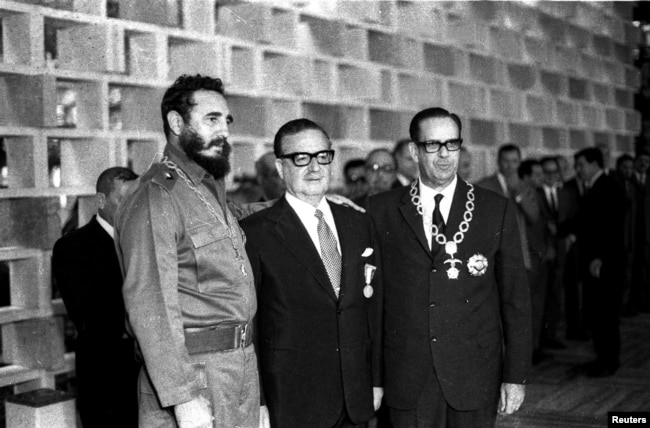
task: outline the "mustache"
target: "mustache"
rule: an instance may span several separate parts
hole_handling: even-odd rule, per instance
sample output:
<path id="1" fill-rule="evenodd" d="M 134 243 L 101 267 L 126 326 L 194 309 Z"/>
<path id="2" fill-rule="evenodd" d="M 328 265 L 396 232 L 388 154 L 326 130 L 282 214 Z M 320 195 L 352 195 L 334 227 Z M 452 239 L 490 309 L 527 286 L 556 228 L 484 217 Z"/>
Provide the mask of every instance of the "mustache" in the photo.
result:
<path id="1" fill-rule="evenodd" d="M 230 143 L 228 141 L 227 137 L 223 136 L 221 136 L 215 138 L 209 141 L 208 148 L 215 147 L 226 147 L 226 146 L 230 147 Z"/>

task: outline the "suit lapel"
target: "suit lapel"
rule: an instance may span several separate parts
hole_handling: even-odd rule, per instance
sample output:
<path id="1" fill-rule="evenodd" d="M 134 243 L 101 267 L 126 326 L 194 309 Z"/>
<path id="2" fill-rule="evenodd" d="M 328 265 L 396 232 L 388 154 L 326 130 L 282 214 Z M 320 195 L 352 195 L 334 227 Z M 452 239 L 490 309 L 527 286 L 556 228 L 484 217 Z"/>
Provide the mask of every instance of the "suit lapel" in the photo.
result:
<path id="1" fill-rule="evenodd" d="M 465 181 L 459 178 L 454 193 L 446 228 L 445 235 L 448 241 L 452 240 L 455 233 L 459 230 L 459 226 L 463 219 L 463 215 L 465 211 L 465 205 L 467 200 L 466 195 L 468 190 L 468 186 Z"/>
<path id="2" fill-rule="evenodd" d="M 411 186 L 407 186 L 401 200 L 401 204 L 399 209 L 401 214 L 412 231 L 416 236 L 423 249 L 429 257 L 433 259 L 424 231 L 422 216 L 417 211 L 417 209 L 411 200 L 410 191 Z"/>
<path id="3" fill-rule="evenodd" d="M 358 236 L 358 231 L 355 231 L 356 224 L 350 221 L 346 221 L 343 208 L 335 204 L 329 204 L 333 215 L 337 230 L 341 248 L 342 262 L 341 284 L 340 299 L 344 298 L 346 293 L 352 291 L 348 288 L 354 284 L 355 276 L 353 270 L 355 265 L 354 261 L 354 257 L 361 257 L 361 253 L 355 255 L 354 237 Z"/>
<path id="4" fill-rule="evenodd" d="M 275 224 L 271 232 L 276 238 L 279 244 L 286 248 L 295 258 L 317 281 L 322 288 L 335 300 L 337 299 L 321 258 L 312 241 L 306 229 L 297 215 L 283 197 L 270 209 L 267 218 Z M 341 242 L 342 250 L 343 252 L 343 242 Z"/>

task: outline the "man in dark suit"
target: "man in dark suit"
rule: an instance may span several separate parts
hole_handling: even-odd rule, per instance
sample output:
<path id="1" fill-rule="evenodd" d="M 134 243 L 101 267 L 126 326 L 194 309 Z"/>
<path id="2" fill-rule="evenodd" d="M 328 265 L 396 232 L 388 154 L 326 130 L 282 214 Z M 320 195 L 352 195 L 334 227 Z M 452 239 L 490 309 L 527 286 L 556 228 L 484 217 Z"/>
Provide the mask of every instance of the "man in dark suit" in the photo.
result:
<path id="1" fill-rule="evenodd" d="M 576 219 L 576 241 L 578 248 L 578 262 L 579 274 L 583 281 L 584 301 L 587 319 L 591 328 L 597 359 L 587 367 L 588 375 L 596 377 L 611 375 L 618 369 L 620 348 L 619 316 L 625 260 L 623 225 L 624 216 L 623 212 L 624 202 L 622 193 L 613 179 L 604 173 L 602 152 L 595 147 L 580 150 L 575 156 L 576 172 L 585 184 L 585 197 Z"/>
<path id="2" fill-rule="evenodd" d="M 369 211 L 379 235 L 384 285 L 384 391 L 393 427 L 487 427 L 494 426 L 497 410 L 513 414 L 523 401 L 531 363 L 531 323 L 530 300 L 514 208 L 507 198 L 469 184 L 457 177 L 462 124 L 458 116 L 440 108 L 430 108 L 417 113 L 410 124 L 411 154 L 419 165 L 420 179 L 411 186 L 391 191 L 369 198 Z"/>
<path id="3" fill-rule="evenodd" d="M 54 246 L 52 264 L 54 281 L 59 289 L 69 316 L 77 329 L 76 348 L 76 373 L 78 393 L 77 401 L 82 424 L 86 427 L 137 427 L 137 380 L 140 364 L 136 362 L 133 340 L 128 337 L 125 330 L 125 312 L 122 294 L 122 277 L 113 240 L 113 228 L 115 211 L 137 177 L 129 168 L 115 167 L 102 172 L 97 181 L 98 212 L 88 224 L 60 238 Z"/>
<path id="4" fill-rule="evenodd" d="M 258 294 L 257 335 L 262 395 L 262 415 L 268 407 L 271 426 L 280 428 L 303 427 L 324 428 L 365 426 L 381 403 L 381 312 L 382 292 L 379 274 L 372 278 L 372 270 L 379 268 L 373 228 L 369 217 L 348 208 L 329 204 L 324 197 L 330 183 L 331 165 L 334 155 L 328 135 L 318 124 L 306 119 L 298 119 L 284 124 L 276 134 L 274 144 L 278 172 L 286 184 L 287 192 L 275 205 L 246 218 L 241 224 L 248 238 L 246 247 L 254 274 Z"/>

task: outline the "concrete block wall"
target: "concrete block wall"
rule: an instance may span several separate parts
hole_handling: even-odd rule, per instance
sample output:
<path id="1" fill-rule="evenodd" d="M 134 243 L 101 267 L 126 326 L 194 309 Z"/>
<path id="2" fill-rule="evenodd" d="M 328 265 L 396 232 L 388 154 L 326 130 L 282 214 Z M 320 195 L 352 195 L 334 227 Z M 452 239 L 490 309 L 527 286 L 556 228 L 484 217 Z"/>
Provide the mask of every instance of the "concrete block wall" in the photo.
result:
<path id="1" fill-rule="evenodd" d="M 52 374 L 71 370 L 73 356 L 52 355 L 52 367 L 32 367 L 22 335 L 27 329 L 12 324 L 40 318 L 39 331 L 54 330 L 54 324 L 44 322 L 61 311 L 61 303 L 42 296 L 51 295 L 48 260 L 54 240 L 60 235 L 60 201 L 79 198 L 82 224 L 92 212 L 95 179 L 101 170 L 114 165 L 129 165 L 141 174 L 165 145 L 158 105 L 164 89 L 181 73 L 204 73 L 224 79 L 235 121 L 232 128 L 234 174 L 252 173 L 254 160 L 270 148 L 274 133 L 283 122 L 305 115 L 327 128 L 338 150 L 334 166 L 339 173 L 345 161 L 380 146 L 389 147 L 406 135 L 411 116 L 423 107 L 438 105 L 458 113 L 464 121 L 463 137 L 474 156 L 473 180 L 493 171 L 495 146 L 507 141 L 521 145 L 526 155 L 566 154 L 601 141 L 610 143 L 614 152 L 630 151 L 641 126 L 639 113 L 633 110 L 633 97 L 640 84 L 639 72 L 632 66 L 632 50 L 641 35 L 631 23 L 631 2 L 442 2 L 407 0 L 363 1 L 333 0 L 222 1 L 212 0 L 4 0 L 0 2 L 1 47 L 0 58 L 0 137 L 4 175 L 0 184 L 0 217 L 11 219 L 0 243 L 0 261 L 10 266 L 10 290 L 28 290 L 36 296 L 36 306 L 21 298 L 0 311 L 3 345 L 16 351 L 3 353 L 3 362 L 13 368 L 6 373 L 0 368 L 0 383 L 27 387 L 51 383 Z M 23 274 L 26 259 L 41 275 Z M 60 168 L 60 178 L 52 179 L 55 170 Z"/>

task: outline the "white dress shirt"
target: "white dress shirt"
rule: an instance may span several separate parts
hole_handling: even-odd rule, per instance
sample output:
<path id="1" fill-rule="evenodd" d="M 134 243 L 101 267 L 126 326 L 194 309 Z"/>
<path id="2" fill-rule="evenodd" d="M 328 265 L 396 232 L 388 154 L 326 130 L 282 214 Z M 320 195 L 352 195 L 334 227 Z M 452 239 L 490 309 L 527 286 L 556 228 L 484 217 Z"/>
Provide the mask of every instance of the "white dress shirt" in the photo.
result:
<path id="1" fill-rule="evenodd" d="M 419 193 L 423 209 L 423 225 L 426 238 L 431 250 L 432 232 L 431 228 L 432 224 L 432 215 L 435 208 L 435 202 L 434 197 L 439 193 L 443 194 L 443 197 L 440 203 L 440 210 L 446 225 L 448 220 L 454 193 L 457 185 L 458 176 L 455 176 L 452 182 L 440 192 L 438 192 L 427 186 L 419 178 Z"/>
<path id="2" fill-rule="evenodd" d="M 96 217 L 96 219 L 102 228 L 114 239 L 114 228 L 104 219 L 97 212 Z"/>
<path id="3" fill-rule="evenodd" d="M 323 214 L 323 218 L 331 230 L 336 240 L 339 254 L 341 254 L 340 242 L 331 209 L 325 198 L 322 198 L 317 208 L 312 205 L 299 199 L 287 192 L 285 195 L 287 201 L 291 207 L 296 213 L 307 231 L 319 254 L 322 258 L 320 242 L 317 229 L 318 223 L 318 219 L 315 215 L 316 209 L 319 209 Z"/>

